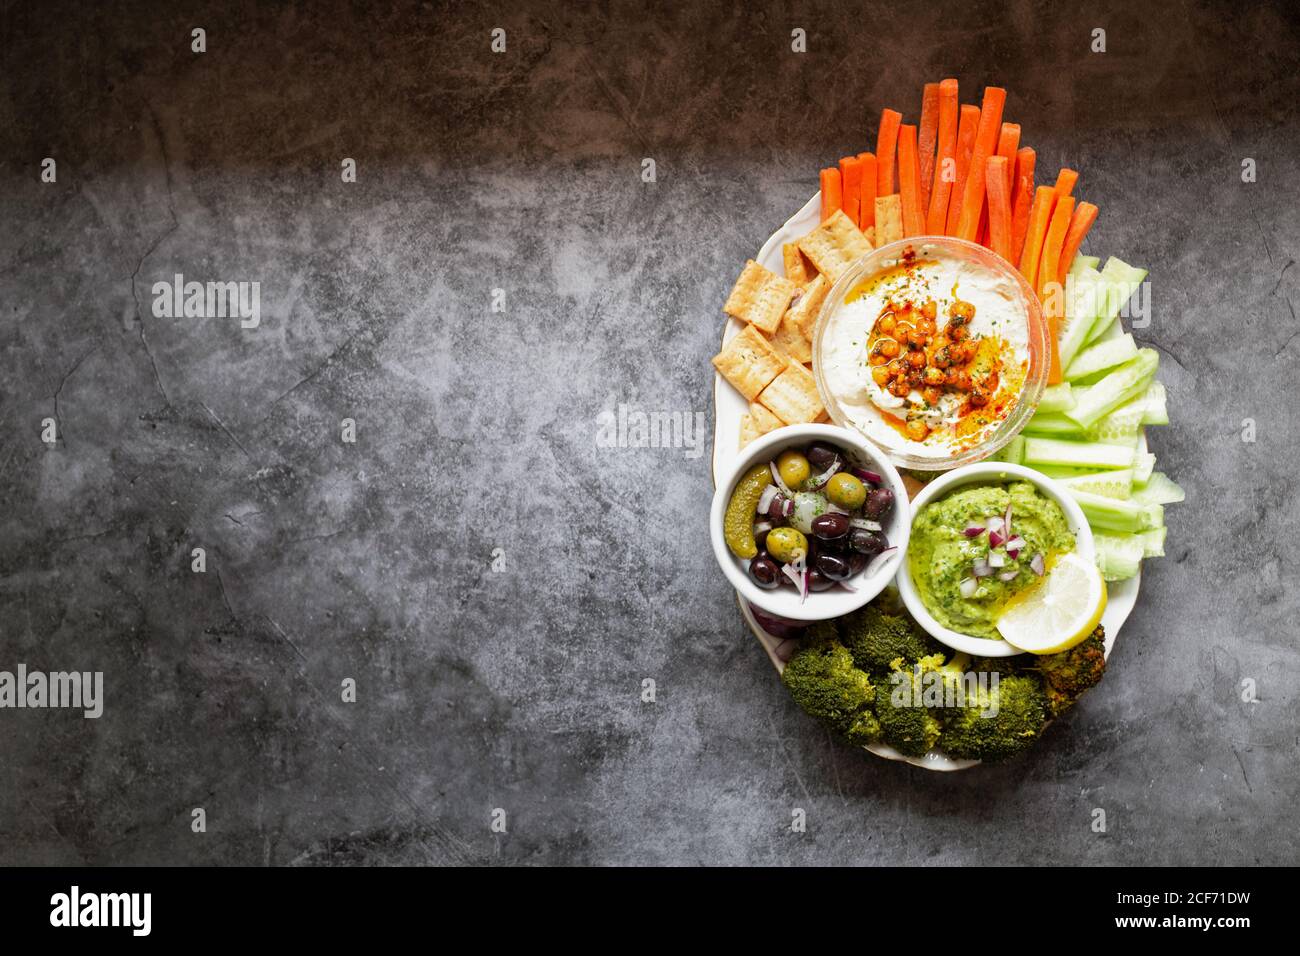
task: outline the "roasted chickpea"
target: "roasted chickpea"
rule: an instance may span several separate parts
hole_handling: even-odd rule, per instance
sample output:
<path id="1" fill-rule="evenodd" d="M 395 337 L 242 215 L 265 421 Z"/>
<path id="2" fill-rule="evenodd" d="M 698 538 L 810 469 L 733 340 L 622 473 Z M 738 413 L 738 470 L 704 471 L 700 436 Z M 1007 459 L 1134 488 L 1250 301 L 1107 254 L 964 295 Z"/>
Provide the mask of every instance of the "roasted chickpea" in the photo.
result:
<path id="1" fill-rule="evenodd" d="M 951 346 L 943 345 L 935 350 L 931 360 L 934 366 L 938 369 L 948 369 L 954 362 Z"/>
<path id="2" fill-rule="evenodd" d="M 928 386 L 922 392 L 923 396 L 928 404 L 933 406 L 938 404 L 942 396 L 942 392 L 940 388 L 932 386 Z"/>
<path id="3" fill-rule="evenodd" d="M 871 366 L 883 366 L 889 362 L 889 357 L 882 355 L 878 350 L 873 349 L 869 355 L 868 361 Z"/>
<path id="4" fill-rule="evenodd" d="M 914 327 L 911 323 L 905 322 L 898 322 L 895 328 L 894 337 L 901 342 L 905 342 L 909 334 L 913 331 Z"/>
<path id="5" fill-rule="evenodd" d="M 889 386 L 888 391 L 893 395 L 897 397 L 906 397 L 909 393 L 911 389 L 905 378 L 898 378 Z"/>
<path id="6" fill-rule="evenodd" d="M 929 434 L 929 428 L 923 421 L 917 420 L 913 420 L 908 422 L 904 428 L 904 432 L 908 438 L 914 441 L 919 442 L 923 441 Z"/>
<path id="7" fill-rule="evenodd" d="M 968 302 L 957 300 L 949 307 L 950 324 L 956 324 L 963 325 L 969 322 L 973 319 L 975 310 L 973 305 Z"/>
<path id="8" fill-rule="evenodd" d="M 892 313 L 886 313 L 877 320 L 876 327 L 877 332 L 882 335 L 888 336 L 893 334 L 897 325 L 897 321 Z"/>
<path id="9" fill-rule="evenodd" d="M 932 366 L 925 369 L 923 375 L 923 380 L 926 385 L 931 386 L 942 386 L 945 382 L 945 373 L 940 369 Z"/>
<path id="10" fill-rule="evenodd" d="M 925 301 L 920 310 L 922 315 L 933 323 L 937 315 L 937 305 L 933 299 Z"/>
<path id="11" fill-rule="evenodd" d="M 885 366 L 877 366 L 871 369 L 872 378 L 876 385 L 883 387 L 888 383 L 891 377 L 891 370 Z"/>
<path id="12" fill-rule="evenodd" d="M 976 407 L 982 407 L 988 404 L 990 394 L 981 387 L 976 387 L 971 390 L 970 397 L 971 404 Z"/>
<path id="13" fill-rule="evenodd" d="M 916 323 L 917 329 L 928 335 L 933 335 L 936 330 L 936 326 L 933 319 L 922 316 Z"/>
<path id="14" fill-rule="evenodd" d="M 929 336 L 919 328 L 916 328 L 907 335 L 907 343 L 911 348 L 916 349 L 922 348 L 929 342 Z"/>
<path id="15" fill-rule="evenodd" d="M 966 371 L 957 370 L 952 381 L 946 383 L 951 387 L 960 391 L 969 391 L 972 386 L 971 376 Z"/>
<path id="16" fill-rule="evenodd" d="M 900 346 L 896 339 L 886 338 L 878 341 L 876 348 L 878 348 L 881 354 L 889 358 L 897 357 L 900 352 Z"/>
<path id="17" fill-rule="evenodd" d="M 907 363 L 914 368 L 922 368 L 926 363 L 926 358 L 923 352 L 919 351 L 910 351 L 907 356 Z"/>
<path id="18" fill-rule="evenodd" d="M 967 337 L 967 331 L 963 325 L 954 325 L 950 323 L 945 329 L 945 333 L 950 340 L 955 343 L 960 342 Z"/>

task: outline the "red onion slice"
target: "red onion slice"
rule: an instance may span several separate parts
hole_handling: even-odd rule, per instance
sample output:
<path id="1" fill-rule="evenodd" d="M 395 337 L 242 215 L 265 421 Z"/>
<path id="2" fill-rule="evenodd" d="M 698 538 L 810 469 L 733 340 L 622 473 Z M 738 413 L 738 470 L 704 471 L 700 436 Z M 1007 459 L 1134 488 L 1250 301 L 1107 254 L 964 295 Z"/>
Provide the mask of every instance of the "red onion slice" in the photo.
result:
<path id="1" fill-rule="evenodd" d="M 781 476 L 775 461 L 769 461 L 769 468 L 775 482 L 779 489 L 787 495 L 792 495 L 793 493 L 790 488 L 786 485 Z"/>
<path id="2" fill-rule="evenodd" d="M 1005 539 L 1003 535 L 994 531 L 989 531 L 989 544 L 990 548 L 996 548 L 1003 544 Z"/>
<path id="3" fill-rule="evenodd" d="M 998 552 L 992 552 L 988 555 L 987 562 L 991 568 L 1000 568 L 1006 566 L 1006 555 Z"/>
<path id="4" fill-rule="evenodd" d="M 813 490 L 819 490 L 825 486 L 829 481 L 842 467 L 842 458 L 837 454 L 834 458 L 830 466 L 823 472 L 809 479 L 807 487 Z"/>
<path id="5" fill-rule="evenodd" d="M 986 520 L 986 526 L 990 532 L 1003 532 L 1004 528 L 1004 523 L 1002 518 L 997 516 L 992 516 Z"/>
<path id="6" fill-rule="evenodd" d="M 1019 574 L 1019 570 L 1014 569 L 1002 572 L 997 575 L 999 581 L 1008 582 L 1016 578 Z"/>
<path id="7" fill-rule="evenodd" d="M 1010 502 L 1005 510 L 1003 531 L 1007 536 L 1011 536 L 1012 532 L 1012 512 Z"/>
<path id="8" fill-rule="evenodd" d="M 1042 576 L 1045 572 L 1045 561 L 1044 557 L 1041 553 L 1037 553 L 1032 557 L 1030 564 L 1031 568 L 1037 576 Z"/>
<path id="9" fill-rule="evenodd" d="M 874 565 L 885 555 L 898 550 L 897 546 L 891 546 L 884 549 L 873 558 L 869 562 L 867 566 L 864 570 L 864 573 Z"/>
<path id="10" fill-rule="evenodd" d="M 964 529 L 963 533 L 966 538 L 974 538 L 979 536 L 984 533 L 985 527 L 981 525 L 973 524 Z"/>
<path id="11" fill-rule="evenodd" d="M 771 531 L 774 526 L 771 521 L 763 520 L 756 522 L 753 526 L 753 531 L 755 535 Z"/>
<path id="12" fill-rule="evenodd" d="M 1020 552 L 1020 549 L 1008 549 L 1007 553 L 1009 557 L 1013 560 L 1017 559 Z"/>
<path id="13" fill-rule="evenodd" d="M 851 518 L 849 523 L 851 527 L 878 532 L 883 530 L 881 523 L 865 518 Z"/>
<path id="14" fill-rule="evenodd" d="M 1006 542 L 1007 551 L 1014 550 L 1018 551 L 1026 548 L 1027 542 L 1019 535 L 1012 537 Z"/>
<path id="15" fill-rule="evenodd" d="M 787 563 L 782 565 L 782 571 L 794 584 L 796 588 L 802 591 L 802 587 L 798 573 L 791 564 Z"/>
<path id="16" fill-rule="evenodd" d="M 853 475 L 863 481 L 879 486 L 883 485 L 884 481 L 883 477 L 877 473 L 861 467 L 853 467 L 850 470 Z"/>
<path id="17" fill-rule="evenodd" d="M 962 597 L 968 599 L 972 597 L 976 592 L 979 586 L 979 582 L 974 578 L 964 578 L 959 585 L 959 591 Z"/>
<path id="18" fill-rule="evenodd" d="M 987 560 L 980 558 L 973 563 L 972 570 L 973 575 L 977 578 L 989 576 L 993 573 L 992 567 Z"/>
<path id="19" fill-rule="evenodd" d="M 776 495 L 780 493 L 778 488 L 773 484 L 769 484 L 764 488 L 757 505 L 756 513 L 763 514 L 767 514 L 770 506 Z"/>

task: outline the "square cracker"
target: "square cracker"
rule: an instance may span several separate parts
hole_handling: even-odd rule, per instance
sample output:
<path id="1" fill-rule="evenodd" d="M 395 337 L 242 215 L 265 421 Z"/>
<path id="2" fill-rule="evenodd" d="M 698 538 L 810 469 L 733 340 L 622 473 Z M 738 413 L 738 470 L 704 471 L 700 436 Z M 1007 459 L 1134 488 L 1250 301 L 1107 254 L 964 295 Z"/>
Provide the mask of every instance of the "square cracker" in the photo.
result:
<path id="1" fill-rule="evenodd" d="M 836 210 L 834 214 L 798 242 L 799 247 L 809 258 L 820 272 L 833 281 L 859 259 L 871 252 L 873 247 L 849 217 L 841 210 Z"/>
<path id="2" fill-rule="evenodd" d="M 758 429 L 751 414 L 744 414 L 741 419 L 739 437 L 739 447 L 742 449 L 762 434 Z"/>
<path id="3" fill-rule="evenodd" d="M 753 426 L 759 434 L 765 434 L 778 428 L 784 427 L 785 423 L 764 406 L 755 402 L 751 402 L 747 416 L 751 421 Z"/>
<path id="4" fill-rule="evenodd" d="M 798 247 L 797 243 L 785 243 L 782 248 L 784 271 L 786 277 L 801 286 L 807 285 L 818 273 L 816 268 L 808 258 Z"/>
<path id="5" fill-rule="evenodd" d="M 769 342 L 750 325 L 746 325 L 735 335 L 724 344 L 720 353 L 711 360 L 718 372 L 751 402 L 784 368 L 785 360 Z"/>
<path id="6" fill-rule="evenodd" d="M 898 193 L 876 198 L 876 228 L 880 246 L 899 240 L 904 237 L 902 224 L 901 203 L 901 197 Z"/>
<path id="7" fill-rule="evenodd" d="M 814 376 L 804 366 L 790 361 L 786 367 L 759 395 L 759 401 L 787 424 L 812 423 L 825 411 L 816 387 Z"/>
<path id="8" fill-rule="evenodd" d="M 751 259 L 747 261 L 726 302 L 723 310 L 729 315 L 746 322 L 768 335 L 775 331 L 798 286 L 791 280 L 777 275 Z"/>
<path id="9" fill-rule="evenodd" d="M 812 356 L 811 343 L 800 327 L 791 317 L 793 309 L 786 313 L 771 340 L 772 344 L 776 349 L 797 362 L 804 363 L 810 362 Z"/>
<path id="10" fill-rule="evenodd" d="M 803 290 L 801 294 L 787 312 L 786 317 L 807 339 L 811 340 L 813 329 L 823 304 L 831 287 L 831 282 L 826 276 L 818 274 Z"/>

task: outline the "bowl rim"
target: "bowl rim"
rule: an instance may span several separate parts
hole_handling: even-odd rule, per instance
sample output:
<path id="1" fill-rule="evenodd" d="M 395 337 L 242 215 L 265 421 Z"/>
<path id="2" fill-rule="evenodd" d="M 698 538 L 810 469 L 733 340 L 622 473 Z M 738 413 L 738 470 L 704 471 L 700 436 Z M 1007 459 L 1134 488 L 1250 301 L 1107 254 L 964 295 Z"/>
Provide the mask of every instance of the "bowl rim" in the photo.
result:
<path id="1" fill-rule="evenodd" d="M 815 423 L 784 426 L 762 436 L 743 448 L 716 485 L 710 513 L 710 537 L 715 559 L 730 583 L 743 599 L 768 614 L 800 622 L 811 622 L 834 619 L 853 612 L 873 600 L 896 576 L 898 569 L 904 565 L 912 524 L 912 509 L 907 489 L 899 472 L 879 447 L 855 432 L 832 424 Z M 834 593 L 839 601 L 817 600 L 830 592 L 811 593 L 804 602 L 790 607 L 770 602 L 771 595 L 792 593 L 783 588 L 766 592 L 754 584 L 726 544 L 723 532 L 723 518 L 733 490 L 741 475 L 759 461 L 774 458 L 777 451 L 796 444 L 804 444 L 815 439 L 824 439 L 847 447 L 880 473 L 895 496 L 895 507 L 890 519 L 890 542 L 896 549 L 882 562 L 853 580 L 854 591 L 840 590 Z"/>
<path id="2" fill-rule="evenodd" d="M 877 444 L 897 467 L 918 471 L 943 472 L 981 461 L 996 453 L 1020 432 L 1036 408 L 1047 385 L 1050 341 L 1047 321 L 1040 299 L 1025 277 L 1011 263 L 980 244 L 949 236 L 922 235 L 906 238 L 878 247 L 842 272 L 833 284 L 821 306 L 811 336 L 813 374 L 822 402 L 834 424 L 858 434 Z M 1011 279 L 1020 291 L 1026 310 L 1029 367 L 1015 408 L 985 441 L 947 458 L 922 457 L 894 448 L 883 446 L 865 434 L 842 413 L 838 400 L 827 388 L 821 365 L 821 341 L 830 318 L 849 291 L 868 274 L 881 271 L 885 261 L 899 259 L 909 246 L 918 247 L 923 244 L 937 245 L 974 259 Z"/>
<path id="3" fill-rule="evenodd" d="M 955 488 L 973 484 L 1003 484 L 1017 479 L 1029 481 L 1061 507 L 1076 537 L 1075 553 L 1090 561 L 1094 560 L 1095 544 L 1092 531 L 1080 507 L 1060 484 L 1053 479 L 1027 466 L 997 461 L 985 461 L 963 466 L 949 471 L 927 484 L 912 500 L 912 521 L 925 506 Z M 1009 657 L 1025 653 L 1004 640 L 975 637 L 944 627 L 927 610 L 911 577 L 908 561 L 904 560 L 899 567 L 897 584 L 902 600 L 915 621 L 928 633 L 950 648 L 980 657 Z"/>

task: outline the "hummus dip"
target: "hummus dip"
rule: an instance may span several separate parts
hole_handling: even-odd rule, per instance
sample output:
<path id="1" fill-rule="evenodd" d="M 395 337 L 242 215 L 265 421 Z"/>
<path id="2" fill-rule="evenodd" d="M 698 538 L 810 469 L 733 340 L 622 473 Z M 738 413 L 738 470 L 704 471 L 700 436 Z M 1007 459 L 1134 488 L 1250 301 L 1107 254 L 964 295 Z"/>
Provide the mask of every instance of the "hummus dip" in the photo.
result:
<path id="1" fill-rule="evenodd" d="M 1015 408 L 1029 368 L 1029 318 L 1021 289 L 1012 277 L 951 253 L 937 245 L 920 242 L 895 263 L 853 287 L 827 319 L 816 358 L 825 386 L 848 421 L 880 446 L 924 458 L 946 459 L 985 442 Z"/>

